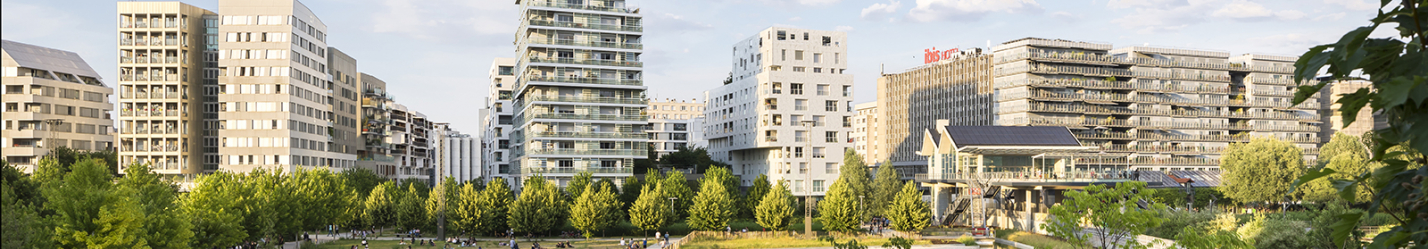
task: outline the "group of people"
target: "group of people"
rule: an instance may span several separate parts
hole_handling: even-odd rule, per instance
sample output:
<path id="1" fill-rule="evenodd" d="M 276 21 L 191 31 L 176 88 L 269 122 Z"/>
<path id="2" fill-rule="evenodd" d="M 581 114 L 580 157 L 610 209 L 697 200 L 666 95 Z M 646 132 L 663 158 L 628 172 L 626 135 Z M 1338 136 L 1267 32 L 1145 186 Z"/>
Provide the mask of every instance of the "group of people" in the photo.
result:
<path id="1" fill-rule="evenodd" d="M 866 228 L 869 233 L 877 234 L 881 233 L 887 229 L 890 225 L 890 220 L 886 218 L 878 217 L 874 217 L 869 221 L 864 223 Z"/>

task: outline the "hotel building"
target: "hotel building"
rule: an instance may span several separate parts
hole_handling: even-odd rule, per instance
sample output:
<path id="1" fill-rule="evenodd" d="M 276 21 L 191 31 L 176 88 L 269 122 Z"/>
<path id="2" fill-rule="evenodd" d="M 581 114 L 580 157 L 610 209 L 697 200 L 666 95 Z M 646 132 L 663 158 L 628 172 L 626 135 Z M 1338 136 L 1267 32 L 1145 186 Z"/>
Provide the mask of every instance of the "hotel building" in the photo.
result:
<path id="1" fill-rule="evenodd" d="M 119 36 L 118 52 L 119 90 L 118 155 L 120 168 L 135 163 L 147 163 L 155 173 L 189 179 L 198 174 L 217 170 L 217 142 L 216 131 L 211 129 L 217 105 L 210 101 L 217 95 L 216 41 L 217 13 L 179 2 L 118 2 Z"/>
<path id="2" fill-rule="evenodd" d="M 0 66 L 3 70 L 0 80 L 1 90 L 0 98 L 4 105 L 0 112 L 0 150 L 3 154 L 3 159 L 26 173 L 32 172 L 39 159 L 55 148 L 64 147 L 82 151 L 113 150 L 114 136 L 110 134 L 113 123 L 110 112 L 114 105 L 107 100 L 114 90 L 100 81 L 100 76 L 77 53 L 4 40 L 0 44 Z"/>
<path id="3" fill-rule="evenodd" d="M 578 172 L 591 172 L 596 179 L 612 179 L 618 184 L 626 177 L 632 176 L 634 160 L 647 158 L 647 138 L 643 126 L 647 124 L 645 90 L 642 81 L 642 16 L 637 9 L 626 8 L 625 1 L 564 1 L 520 0 L 520 26 L 516 34 L 516 60 L 513 102 L 512 160 L 524 177 L 541 176 L 563 186 Z"/>
<path id="4" fill-rule="evenodd" d="M 847 67 L 847 40 L 844 32 L 775 27 L 759 31 L 756 35 L 735 44 L 733 48 L 733 82 L 705 92 L 705 135 L 709 141 L 709 152 L 713 159 L 730 163 L 746 187 L 761 174 L 768 175 L 769 179 L 788 181 L 794 194 L 804 196 L 821 196 L 837 177 L 845 150 L 853 148 L 848 141 L 853 128 L 853 76 L 844 73 Z"/>
<path id="5" fill-rule="evenodd" d="M 663 156 L 677 151 L 682 148 L 701 148 L 706 146 L 706 141 L 703 137 L 703 115 L 704 103 L 694 100 L 687 101 L 670 99 L 665 101 L 655 100 L 649 101 L 649 124 L 646 128 L 649 135 L 649 145 L 658 156 Z"/>
<path id="6" fill-rule="evenodd" d="M 991 111 L 992 99 L 992 56 L 977 50 L 946 53 L 943 59 L 910 69 L 901 73 L 885 74 L 877 80 L 877 119 L 875 124 L 880 141 L 872 158 L 880 162 L 891 162 L 903 179 L 910 179 L 914 174 L 926 173 L 925 157 L 915 154 L 921 147 L 923 131 L 935 129 L 937 120 L 948 119 L 955 125 L 974 126 L 992 125 L 992 121 L 995 116 Z"/>

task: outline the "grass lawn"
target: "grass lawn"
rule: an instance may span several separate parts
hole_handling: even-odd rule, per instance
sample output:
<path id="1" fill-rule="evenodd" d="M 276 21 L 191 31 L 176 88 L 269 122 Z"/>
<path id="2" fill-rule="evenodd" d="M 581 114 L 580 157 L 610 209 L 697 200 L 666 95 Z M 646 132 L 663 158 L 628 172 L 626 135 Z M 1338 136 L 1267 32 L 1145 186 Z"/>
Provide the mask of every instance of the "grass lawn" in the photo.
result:
<path id="1" fill-rule="evenodd" d="M 1068 248 L 1079 248 L 1070 243 L 1057 238 L 1021 231 L 1009 229 L 994 230 L 996 237 L 1028 245 L 1037 248 L 1055 249 Z"/>
<path id="2" fill-rule="evenodd" d="M 783 238 L 756 238 L 725 240 L 711 240 L 681 244 L 681 248 L 696 249 L 709 249 L 718 248 L 723 249 L 746 248 L 788 248 L 811 247 L 828 247 L 833 246 L 829 243 L 816 240 L 808 240 L 789 237 Z M 859 244 L 865 246 L 880 246 L 887 242 L 887 239 L 872 239 L 867 241 L 860 240 Z M 913 245 L 930 245 L 931 243 L 925 240 L 918 240 Z M 840 243 L 847 242 L 839 238 Z"/>
<path id="3" fill-rule="evenodd" d="M 609 248 L 613 249 L 620 248 L 626 248 L 618 245 L 618 241 L 593 240 L 591 241 L 572 241 L 576 248 Z M 337 240 L 318 245 L 316 248 L 323 249 L 350 249 L 354 245 L 361 249 L 360 244 L 361 240 Z M 370 248 L 377 249 L 392 249 L 396 248 L 405 249 L 409 245 L 401 245 L 396 241 L 368 241 Z M 475 248 L 479 246 L 483 248 L 493 248 L 498 249 L 510 247 L 506 246 L 500 246 L 498 241 L 479 241 L 477 244 L 466 248 Z M 412 245 L 411 248 L 416 249 L 437 249 L 441 248 L 441 243 L 437 243 L 437 246 L 420 246 Z M 547 248 L 555 248 L 556 241 L 542 241 L 541 246 Z M 522 248 L 530 248 L 531 242 L 518 241 L 518 245 Z"/>

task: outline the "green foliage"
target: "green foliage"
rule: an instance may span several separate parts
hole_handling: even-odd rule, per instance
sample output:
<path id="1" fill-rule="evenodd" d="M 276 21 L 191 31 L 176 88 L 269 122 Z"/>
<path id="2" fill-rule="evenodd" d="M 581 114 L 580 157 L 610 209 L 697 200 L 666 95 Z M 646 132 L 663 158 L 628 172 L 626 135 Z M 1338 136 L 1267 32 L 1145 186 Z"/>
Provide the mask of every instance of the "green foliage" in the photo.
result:
<path id="1" fill-rule="evenodd" d="M 896 195 L 893 201 L 889 206 L 885 215 L 891 220 L 891 227 L 895 230 L 907 232 L 919 231 L 927 227 L 931 222 L 931 209 L 930 205 L 922 200 L 922 195 L 919 190 L 916 182 L 909 181 L 904 183 L 901 189 Z"/>
<path id="2" fill-rule="evenodd" d="M 394 197 L 398 196 L 396 184 L 389 181 L 378 185 L 369 193 L 364 203 L 365 207 L 363 216 L 366 224 L 375 227 L 382 227 L 394 225 L 396 221 L 396 217 L 395 206 L 397 202 Z"/>
<path id="3" fill-rule="evenodd" d="M 1248 143 L 1242 144 L 1232 144 L 1221 158 L 1221 164 L 1223 183 L 1221 189 L 1227 197 L 1243 202 L 1277 202 L 1286 201 L 1290 196 L 1291 186 L 1294 180 L 1305 173 L 1304 160 L 1302 149 L 1289 142 L 1273 139 L 1257 138 Z"/>
<path id="4" fill-rule="evenodd" d="M 509 204 L 513 202 L 514 196 L 510 186 L 504 178 L 495 178 L 486 186 L 477 202 L 477 207 L 489 213 L 489 215 L 482 215 L 482 223 L 477 225 L 482 228 L 474 231 L 487 232 L 505 231 L 509 226 L 507 220 L 509 217 Z"/>
<path id="5" fill-rule="evenodd" d="M 644 185 L 640 179 L 635 177 L 627 177 L 622 182 L 620 189 L 619 200 L 624 204 L 621 209 L 622 212 L 627 212 L 638 199 L 642 193 L 640 192 Z"/>
<path id="6" fill-rule="evenodd" d="M 592 184 L 592 173 L 586 171 L 577 173 L 573 178 L 567 185 L 564 191 L 568 194 L 568 198 L 572 200 L 580 197 L 585 189 Z"/>
<path id="7" fill-rule="evenodd" d="M 132 189 L 115 187 L 108 167 L 100 159 L 85 159 L 71 166 L 69 173 L 64 173 L 62 179 L 54 184 L 44 185 L 43 194 L 49 198 L 46 208 L 56 213 L 52 220 L 55 226 L 52 239 L 61 247 L 71 248 L 84 247 L 94 248 L 125 247 L 148 247 L 142 235 L 144 222 L 143 207 L 134 197 L 135 193 Z"/>
<path id="8" fill-rule="evenodd" d="M 432 226 L 437 226 L 444 225 L 449 226 L 452 222 L 451 214 L 453 209 L 457 206 L 456 202 L 460 197 L 460 187 L 454 177 L 446 176 L 432 191 L 423 204 L 425 208 L 426 219 L 431 222 Z M 445 214 L 447 216 L 438 219 L 441 214 Z M 440 223 L 439 220 L 444 221 L 445 225 Z"/>
<path id="9" fill-rule="evenodd" d="M 277 171 L 259 168 L 249 172 L 244 181 L 246 187 L 245 193 L 248 197 L 241 203 L 244 214 L 243 226 L 247 231 L 250 240 L 256 240 L 262 238 L 267 238 L 275 240 L 287 236 L 293 236 L 300 230 L 301 218 L 296 210 L 300 208 L 295 192 L 294 181 L 289 181 L 291 175 L 285 175 Z"/>
<path id="10" fill-rule="evenodd" d="M 1238 233 L 1242 238 L 1248 238 L 1252 240 L 1256 248 L 1307 248 L 1313 243 L 1309 237 L 1305 233 L 1309 223 L 1302 221 L 1272 218 L 1264 214 L 1260 213 L 1255 215 L 1254 219 L 1239 228 Z"/>
<path id="11" fill-rule="evenodd" d="M 510 203 L 507 224 L 517 232 L 523 232 L 541 234 L 552 231 L 557 228 L 564 221 L 565 213 L 568 209 L 561 191 L 558 186 L 550 183 L 541 176 L 529 176 L 525 182 L 520 195 L 515 201 Z"/>
<path id="12" fill-rule="evenodd" d="M 733 179 L 732 175 L 728 169 L 716 167 L 708 169 L 701 180 L 701 188 L 691 207 L 688 222 L 694 229 L 709 231 L 723 229 L 735 217 L 735 199 L 731 197 L 724 183 L 727 179 Z"/>
<path id="13" fill-rule="evenodd" d="M 954 240 L 967 246 L 976 246 L 976 239 L 970 236 L 964 234 L 964 235 L 960 236 Z"/>
<path id="14" fill-rule="evenodd" d="M 43 202 L 43 197 L 40 191 L 40 183 L 31 177 L 20 171 L 17 167 L 10 165 L 2 159 L 0 159 L 0 181 L 10 188 L 17 204 L 39 207 Z"/>
<path id="15" fill-rule="evenodd" d="M 674 202 L 675 211 L 674 213 L 674 220 L 680 220 L 689 215 L 688 211 L 693 203 L 694 191 L 688 186 L 688 182 L 685 178 L 684 174 L 680 171 L 672 171 L 662 182 L 665 192 L 664 196 L 677 198 Z"/>
<path id="16" fill-rule="evenodd" d="M 458 192 L 458 197 L 455 201 L 455 205 L 451 206 L 450 214 L 448 219 L 451 221 L 451 230 L 460 231 L 474 237 L 483 231 L 480 231 L 483 226 L 483 216 L 488 214 L 477 205 L 482 197 L 481 192 L 474 184 L 463 184 Z"/>
<path id="17" fill-rule="evenodd" d="M 1335 180 L 1348 180 L 1369 171 L 1373 168 L 1368 162 L 1368 145 L 1363 143 L 1362 139 L 1356 136 L 1339 133 L 1335 133 L 1329 142 L 1320 148 L 1320 153 L 1318 157 L 1319 167 L 1332 169 L 1336 172 L 1324 178 L 1308 182 L 1302 188 L 1305 201 L 1328 202 L 1339 198 L 1337 189 L 1331 183 Z M 1366 189 L 1359 189 L 1354 200 L 1370 200 L 1370 192 Z"/>
<path id="18" fill-rule="evenodd" d="M 776 185 L 766 194 L 762 198 L 756 212 L 757 223 L 763 227 L 778 231 L 786 230 L 789 223 L 789 218 L 794 214 L 793 198 L 789 188 L 785 185 L 784 181 L 778 181 Z"/>
<path id="19" fill-rule="evenodd" d="M 293 208 L 293 212 L 297 215 L 296 220 L 301 222 L 300 230 L 305 231 L 323 230 L 328 225 L 334 225 L 350 219 L 347 215 L 348 209 L 354 204 L 352 197 L 357 194 L 344 180 L 341 175 L 337 174 L 326 168 L 317 169 L 300 169 L 289 177 L 281 179 L 290 184 L 295 193 L 291 196 L 298 205 Z M 286 234 L 297 234 L 297 230 L 287 230 Z"/>
<path id="20" fill-rule="evenodd" d="M 0 165 L 4 171 L 4 177 L 0 179 L 0 229 L 4 236 L 0 236 L 0 249 L 44 248 L 53 246 L 46 243 L 50 241 L 47 227 L 42 222 L 36 208 L 22 199 L 22 195 L 18 194 L 12 184 L 27 184 L 21 182 L 29 182 L 28 177 L 20 173 L 13 167 L 0 160 Z M 34 198 L 38 193 L 30 193 L 28 198 Z"/>
<path id="21" fill-rule="evenodd" d="M 1074 244 L 1090 244 L 1103 248 L 1138 248 L 1143 246 L 1133 239 L 1124 243 L 1115 243 L 1110 237 L 1122 236 L 1131 237 L 1143 234 L 1147 229 L 1161 225 L 1164 219 L 1160 216 L 1167 208 L 1161 203 L 1152 204 L 1148 209 L 1141 209 L 1135 202 L 1139 200 L 1149 200 L 1155 190 L 1145 189 L 1146 182 L 1131 181 L 1119 183 L 1114 188 L 1103 185 L 1090 185 L 1082 191 L 1065 191 L 1066 199 L 1061 203 L 1052 207 L 1049 212 L 1053 217 L 1041 226 L 1053 235 L 1064 239 Z M 1104 234 L 1094 241 L 1090 233 L 1082 233 L 1084 227 L 1100 230 Z"/>
<path id="22" fill-rule="evenodd" d="M 1188 227 L 1204 227 L 1216 218 L 1214 211 L 1184 211 L 1166 210 L 1160 214 L 1164 221 L 1158 226 L 1149 228 L 1144 234 L 1162 238 L 1175 238 Z M 1156 190 L 1157 194 L 1161 192 L 1179 192 L 1177 191 L 1168 189 Z"/>
<path id="23" fill-rule="evenodd" d="M 190 217 L 193 225 L 194 237 L 194 248 L 213 248 L 230 247 L 242 241 L 249 236 L 240 224 L 243 219 L 243 214 L 240 202 L 248 196 L 243 192 L 244 187 L 239 175 L 227 172 L 222 171 L 201 176 L 195 181 L 193 189 L 182 199 L 182 209 L 186 216 Z"/>
<path id="24" fill-rule="evenodd" d="M 889 238 L 888 242 L 882 245 L 882 247 L 887 248 L 906 249 L 910 249 L 915 241 L 913 240 L 901 237 L 893 237 Z"/>
<path id="25" fill-rule="evenodd" d="M 857 202 L 859 196 L 867 197 L 872 194 L 873 183 L 868 168 L 864 163 L 863 157 L 854 150 L 850 148 L 845 151 L 843 163 L 839 169 L 839 181 L 846 181 L 849 185 L 850 195 L 854 198 L 854 202 Z"/>
<path id="26" fill-rule="evenodd" d="M 380 176 L 370 169 L 360 168 L 350 169 L 344 171 L 340 174 L 343 181 L 345 183 L 356 192 L 364 195 L 371 192 L 377 186 L 387 181 L 385 177 Z"/>
<path id="27" fill-rule="evenodd" d="M 729 164 L 713 160 L 708 154 L 707 149 L 700 147 L 684 147 L 676 151 L 659 157 L 657 164 L 663 167 L 670 167 L 684 169 L 694 168 L 698 172 L 704 172 L 708 166 L 729 167 Z"/>
<path id="28" fill-rule="evenodd" d="M 1354 122 L 1359 110 L 1368 105 L 1388 123 L 1387 128 L 1374 131 L 1370 163 L 1379 164 L 1380 168 L 1360 174 L 1348 180 L 1331 180 L 1331 185 L 1337 189 L 1341 198 L 1353 200 L 1360 188 L 1372 189 L 1373 197 L 1366 214 L 1345 214 L 1334 225 L 1336 231 L 1332 236 L 1336 242 L 1346 241 L 1350 235 L 1349 231 L 1363 216 L 1372 216 L 1380 212 L 1390 214 L 1398 221 L 1394 229 L 1375 236 L 1369 248 L 1405 247 L 1411 242 L 1417 245 L 1428 245 L 1428 207 L 1428 194 L 1423 193 L 1428 187 L 1428 166 L 1428 157 L 1418 153 L 1428 151 L 1428 130 L 1421 127 L 1428 124 L 1428 68 L 1428 20 L 1423 20 L 1428 14 L 1423 8 L 1428 1 L 1420 0 L 1403 1 L 1380 1 L 1377 16 L 1371 19 L 1372 24 L 1349 31 L 1336 43 L 1312 47 L 1296 62 L 1295 79 L 1302 84 L 1296 94 L 1295 103 L 1303 102 L 1331 82 L 1304 82 L 1305 79 L 1315 78 L 1326 67 L 1332 79 L 1345 79 L 1357 72 L 1369 76 L 1374 86 L 1341 96 L 1338 102 L 1346 126 Z M 1336 169 L 1318 168 L 1300 178 L 1296 185 L 1334 174 Z M 1398 30 L 1395 37 L 1368 38 L 1382 26 Z"/>
<path id="29" fill-rule="evenodd" d="M 836 239 L 830 236 L 821 236 L 818 240 L 832 244 L 833 248 L 838 249 L 866 249 L 868 246 L 862 245 L 858 242 L 856 238 L 850 239 L 845 243 L 840 243 L 836 241 Z"/>
<path id="30" fill-rule="evenodd" d="M 1323 209 L 1318 210 L 1315 214 L 1309 221 L 1309 226 L 1313 229 L 1308 232 L 1308 237 L 1312 242 L 1316 248 L 1358 248 L 1362 246 L 1356 241 L 1366 235 L 1356 228 L 1367 225 L 1379 225 L 1377 224 L 1366 224 L 1367 220 L 1363 221 L 1350 228 L 1348 232 L 1354 240 L 1348 241 L 1337 242 L 1333 240 L 1333 235 L 1336 229 L 1342 229 L 1334 226 L 1334 224 L 1340 221 L 1340 216 L 1347 214 L 1361 214 L 1365 211 L 1351 208 L 1345 201 L 1334 201 L 1325 205 Z"/>
<path id="31" fill-rule="evenodd" d="M 847 232 L 854 231 L 858 229 L 863 216 L 863 211 L 859 207 L 856 194 L 857 188 L 853 186 L 852 178 L 847 175 L 842 175 L 831 187 L 827 193 L 824 200 L 818 203 L 819 220 L 822 222 L 825 230 L 832 231 L 840 231 Z"/>
<path id="32" fill-rule="evenodd" d="M 658 184 L 652 185 L 645 185 L 641 190 L 638 200 L 633 204 L 629 210 L 629 214 L 630 222 L 640 230 L 645 232 L 658 230 L 666 226 L 670 221 L 672 217 L 670 207 L 666 202 L 662 184 Z M 626 193 L 635 192 L 631 190 L 627 190 Z"/>
<path id="33" fill-rule="evenodd" d="M 1193 249 L 1206 248 L 1245 249 L 1250 249 L 1255 248 L 1253 242 L 1242 239 L 1238 234 L 1233 232 L 1224 230 L 1209 230 L 1193 226 L 1186 226 L 1181 229 L 1175 237 L 1176 242 L 1174 246 L 1182 248 L 1189 248 Z"/>
<path id="34" fill-rule="evenodd" d="M 147 164 L 131 164 L 125 171 L 125 176 L 118 181 L 118 186 L 122 191 L 136 194 L 132 198 L 142 205 L 143 225 L 140 237 L 152 248 L 188 248 L 194 237 L 193 224 L 189 222 L 190 218 L 181 211 L 177 201 L 177 187 L 160 179 L 159 175 L 152 172 Z"/>
<path id="35" fill-rule="evenodd" d="M 424 198 L 419 191 L 416 186 L 409 185 L 406 192 L 400 194 L 398 198 L 393 199 L 399 200 L 394 208 L 397 216 L 397 222 L 398 228 L 404 230 L 419 229 L 424 227 L 428 224 L 427 216 L 423 207 Z"/>
<path id="36" fill-rule="evenodd" d="M 770 190 L 770 185 L 767 175 L 761 174 L 752 182 L 752 186 L 748 190 L 741 200 L 738 217 L 747 219 L 752 218 L 756 218 L 757 209 L 763 198 Z"/>
<path id="37" fill-rule="evenodd" d="M 607 229 L 615 225 L 622 217 L 619 209 L 622 205 L 616 198 L 613 187 L 605 184 L 598 184 L 594 185 L 587 185 L 585 190 L 581 191 L 582 195 L 576 199 L 575 203 L 571 207 L 570 223 L 577 229 L 581 230 L 587 239 L 594 237 L 594 232 Z"/>
<path id="38" fill-rule="evenodd" d="M 872 189 L 872 195 L 867 198 L 867 206 L 871 215 L 888 217 L 887 211 L 897 195 L 901 190 L 904 184 L 899 178 L 895 169 L 890 161 L 886 161 L 879 166 L 874 179 Z"/>

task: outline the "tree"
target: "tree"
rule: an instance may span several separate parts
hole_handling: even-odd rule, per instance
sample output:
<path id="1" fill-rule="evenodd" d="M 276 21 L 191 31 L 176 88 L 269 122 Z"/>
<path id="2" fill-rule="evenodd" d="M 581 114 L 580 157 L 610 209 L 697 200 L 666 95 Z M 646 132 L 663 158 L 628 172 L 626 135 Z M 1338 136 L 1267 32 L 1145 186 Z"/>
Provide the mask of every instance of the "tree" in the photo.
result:
<path id="1" fill-rule="evenodd" d="M 666 202 L 662 184 L 656 183 L 654 186 L 646 185 L 642 187 L 637 201 L 631 205 L 629 212 L 629 218 L 632 225 L 644 232 L 652 231 L 660 229 L 667 225 L 671 219 L 670 207 Z M 634 192 L 628 190 L 625 192 Z"/>
<path id="2" fill-rule="evenodd" d="M 1055 236 L 1077 245 L 1088 244 L 1102 248 L 1140 248 L 1147 245 L 1142 245 L 1134 239 L 1124 240 L 1124 243 L 1117 243 L 1117 238 L 1133 238 L 1144 233 L 1149 228 L 1159 226 L 1164 220 L 1159 216 L 1167 208 L 1161 203 L 1152 204 L 1145 208 L 1138 207 L 1137 202 L 1150 200 L 1154 190 L 1145 188 L 1146 182 L 1132 181 L 1118 183 L 1113 187 L 1097 184 L 1089 185 L 1082 191 L 1065 191 L 1066 198 L 1063 202 L 1052 207 L 1049 212 L 1053 217 L 1040 226 Z M 1097 232 L 1091 233 L 1083 233 L 1087 227 Z"/>
<path id="3" fill-rule="evenodd" d="M 1171 248 L 1215 248 L 1238 249 L 1250 249 L 1254 248 L 1254 244 L 1250 241 L 1246 241 L 1233 231 L 1219 230 L 1211 230 L 1195 227 L 1197 226 L 1186 226 L 1182 230 L 1175 238 L 1176 242 Z"/>
<path id="4" fill-rule="evenodd" d="M 928 226 L 931 222 L 931 210 L 930 205 L 922 200 L 922 194 L 918 189 L 917 183 L 910 181 L 905 183 L 887 208 L 885 214 L 890 219 L 892 229 L 900 231 L 909 232 L 920 231 Z"/>
<path id="5" fill-rule="evenodd" d="M 247 229 L 251 240 L 266 238 L 273 240 L 286 240 L 287 236 L 295 236 L 301 228 L 301 218 L 296 211 L 299 199 L 295 195 L 295 183 L 287 176 L 278 171 L 259 168 L 250 172 L 244 180 L 247 187 L 247 193 L 251 198 L 243 202 L 244 218 L 243 226 Z"/>
<path id="6" fill-rule="evenodd" d="M 848 178 L 847 175 L 843 175 L 831 186 L 823 201 L 818 202 L 819 220 L 822 224 L 824 229 L 830 231 L 839 231 L 848 232 L 857 230 L 863 215 L 863 211 L 859 208 L 856 194 L 857 188 L 853 186 L 852 179 Z"/>
<path id="7" fill-rule="evenodd" d="M 152 172 L 147 164 L 132 164 L 125 169 L 125 176 L 118 181 L 118 187 L 126 192 L 135 193 L 134 199 L 142 205 L 142 211 L 144 224 L 140 237 L 152 248 L 189 248 L 194 236 L 192 229 L 193 224 L 189 222 L 190 218 L 180 211 L 180 207 L 177 202 L 177 187 L 160 179 L 159 175 Z"/>
<path id="8" fill-rule="evenodd" d="M 248 237 L 246 231 L 240 224 L 243 219 L 243 214 L 240 202 L 249 196 L 242 195 L 243 186 L 239 175 L 224 171 L 200 176 L 195 182 L 193 188 L 182 200 L 182 209 L 193 225 L 195 248 L 224 248 L 234 246 Z"/>
<path id="9" fill-rule="evenodd" d="M 142 235 L 144 222 L 143 207 L 135 198 L 136 193 L 131 189 L 115 187 L 112 181 L 112 175 L 102 159 L 84 159 L 70 167 L 70 172 L 64 173 L 62 179 L 54 184 L 45 184 L 43 192 L 48 198 L 47 208 L 56 214 L 50 218 L 55 225 L 52 239 L 61 247 L 70 248 L 87 247 L 91 248 L 148 247 Z"/>
<path id="10" fill-rule="evenodd" d="M 476 188 L 476 185 L 467 183 L 461 186 L 458 196 L 455 200 L 455 205 L 451 206 L 450 219 L 453 230 L 461 231 L 472 238 L 482 232 L 482 228 L 488 225 L 482 222 L 489 213 L 478 205 L 482 198 L 482 191 Z"/>
<path id="11" fill-rule="evenodd" d="M 872 187 L 872 194 L 868 200 L 867 206 L 871 215 L 884 216 L 888 216 L 885 210 L 889 209 L 891 205 L 905 184 L 901 181 L 895 169 L 890 161 L 884 161 L 878 168 Z"/>
<path id="12" fill-rule="evenodd" d="M 1347 180 L 1369 171 L 1373 168 L 1368 162 L 1368 146 L 1362 143 L 1360 137 L 1340 133 L 1336 133 L 1320 150 L 1318 158 L 1319 163 L 1317 167 L 1331 169 L 1336 172 L 1325 178 L 1312 181 L 1302 189 L 1305 201 L 1328 202 L 1338 198 L 1338 192 L 1331 182 L 1335 180 Z M 1354 199 L 1359 200 L 1367 200 L 1371 199 L 1370 192 L 1366 189 L 1359 189 Z"/>
<path id="13" fill-rule="evenodd" d="M 1257 138 L 1248 143 L 1240 144 L 1232 144 L 1221 158 L 1221 164 L 1223 183 L 1222 189 L 1226 196 L 1241 202 L 1284 202 L 1290 195 L 1291 186 L 1294 179 L 1305 173 L 1303 150 L 1290 143 L 1281 140 Z"/>
<path id="14" fill-rule="evenodd" d="M 778 181 L 776 185 L 765 195 L 761 199 L 756 212 L 756 222 L 761 226 L 770 229 L 779 231 L 786 230 L 789 223 L 789 218 L 794 214 L 793 198 L 789 189 L 784 183 L 784 181 Z"/>
<path id="15" fill-rule="evenodd" d="M 858 197 L 862 196 L 866 197 L 872 194 L 873 183 L 868 168 L 864 162 L 863 157 L 854 150 L 850 148 L 845 151 L 843 164 L 839 167 L 839 179 L 847 179 L 849 186 L 852 191 L 850 193 L 856 203 Z"/>
<path id="16" fill-rule="evenodd" d="M 409 185 L 406 192 L 400 195 L 398 204 L 394 208 L 397 214 L 398 227 L 403 230 L 421 229 L 428 223 L 427 216 L 423 207 L 423 198 L 417 188 Z"/>
<path id="17" fill-rule="evenodd" d="M 0 160 L 0 165 L 4 171 L 4 176 L 0 181 L 0 229 L 4 236 L 0 236 L 0 249 L 45 248 L 55 247 L 48 244 L 50 237 L 47 232 L 49 227 L 44 225 L 35 206 L 30 204 L 27 200 L 21 199 L 22 195 L 17 193 L 15 185 L 27 185 L 29 181 L 28 177 L 22 174 L 15 168 Z M 32 198 L 38 193 L 26 193 Z M 38 191 L 33 189 L 27 189 L 22 191 Z"/>
<path id="18" fill-rule="evenodd" d="M 552 230 L 558 227 L 564 219 L 564 210 L 567 210 L 563 193 L 558 187 L 550 183 L 541 176 L 537 175 L 527 178 L 521 193 L 514 202 L 510 203 L 507 224 L 517 232 L 524 232 L 541 234 Z"/>
<path id="19" fill-rule="evenodd" d="M 1357 73 L 1370 76 L 1374 87 L 1361 89 L 1354 93 L 1342 95 L 1338 103 L 1346 126 L 1354 122 L 1359 110 L 1368 105 L 1388 123 L 1388 127 L 1375 131 L 1369 159 L 1370 163 L 1381 165 L 1378 169 L 1360 174 L 1348 180 L 1330 180 L 1343 198 L 1352 199 L 1360 188 L 1368 189 L 1373 196 L 1366 214 L 1344 214 L 1335 226 L 1333 237 L 1337 244 L 1343 244 L 1362 217 L 1385 213 L 1393 218 L 1393 228 L 1376 236 L 1368 248 L 1406 247 L 1410 242 L 1419 245 L 1428 244 L 1428 233 L 1421 232 L 1428 228 L 1428 212 L 1423 208 L 1428 202 L 1428 181 L 1424 181 L 1428 176 L 1428 157 L 1421 152 L 1428 152 L 1428 130 L 1423 127 L 1428 121 L 1428 84 L 1423 83 L 1428 71 L 1423 60 L 1428 53 L 1428 22 L 1421 18 L 1428 15 L 1422 7 L 1428 3 L 1422 0 L 1401 1 L 1381 1 L 1377 17 L 1370 19 L 1371 25 L 1358 28 L 1343 35 L 1337 43 L 1314 46 L 1303 54 L 1295 64 L 1295 80 L 1302 84 L 1294 99 L 1295 104 L 1302 103 L 1331 82 L 1308 82 L 1304 80 L 1316 78 L 1326 65 L 1329 78 L 1336 80 L 1348 78 Z M 1334 169 L 1318 168 L 1298 179 L 1295 186 L 1336 173 Z M 1396 36 L 1380 38 L 1369 38 L 1381 25 L 1397 30 Z"/>
<path id="20" fill-rule="evenodd" d="M 678 198 L 674 200 L 674 220 L 680 220 L 689 215 L 688 211 L 693 201 L 694 193 L 690 188 L 684 174 L 680 171 L 672 171 L 662 182 L 665 192 L 665 197 Z"/>
<path id="21" fill-rule="evenodd" d="M 735 200 L 730 195 L 723 182 L 727 179 L 731 179 L 732 175 L 727 168 L 710 168 L 702 178 L 698 195 L 694 199 L 693 206 L 690 207 L 688 223 L 693 228 L 700 230 L 716 230 L 724 228 L 734 218 L 735 210 Z"/>
<path id="22" fill-rule="evenodd" d="M 568 184 L 565 190 L 569 199 L 574 199 L 580 197 L 585 189 L 593 183 L 592 178 L 592 173 L 587 171 L 583 171 L 576 174 Z"/>
<path id="23" fill-rule="evenodd" d="M 621 209 L 622 212 L 628 212 L 631 207 L 638 199 L 641 194 L 642 186 L 644 185 L 639 178 L 631 177 L 626 177 L 622 183 L 619 198 L 620 201 L 624 204 Z"/>
<path id="24" fill-rule="evenodd" d="M 662 156 L 658 159 L 658 164 L 665 167 L 688 169 L 692 168 L 696 170 L 695 172 L 704 172 L 709 166 L 729 167 L 729 164 L 713 160 L 709 155 L 706 149 L 701 147 L 683 147 L 676 151 Z"/>
<path id="25" fill-rule="evenodd" d="M 428 220 L 434 222 L 435 226 L 445 227 L 452 224 L 451 211 L 457 206 L 456 203 L 460 196 L 460 189 L 454 177 L 447 176 L 442 182 L 435 187 L 424 203 L 425 211 Z M 446 214 L 446 217 L 437 217 L 442 213 Z"/>
<path id="26" fill-rule="evenodd" d="M 396 214 L 394 208 L 396 200 L 393 197 L 397 195 L 392 192 L 397 192 L 395 183 L 389 181 L 378 185 L 367 195 L 367 199 L 364 203 L 365 207 L 363 216 L 367 225 L 375 227 L 384 227 L 394 225 L 396 218 Z"/>
<path id="27" fill-rule="evenodd" d="M 355 191 L 364 195 L 371 192 L 375 187 L 386 181 L 386 178 L 377 174 L 369 169 L 359 168 L 342 171 L 341 177 L 346 184 Z"/>
<path id="28" fill-rule="evenodd" d="M 746 195 L 742 199 L 739 218 L 756 218 L 757 209 L 763 198 L 770 190 L 770 184 L 767 176 L 761 173 L 753 182 Z"/>
<path id="29" fill-rule="evenodd" d="M 604 230 L 615 225 L 621 218 L 621 213 L 619 209 L 621 205 L 617 199 L 612 187 L 608 185 L 598 184 L 587 186 L 585 190 L 581 191 L 582 195 L 576 199 L 575 203 L 571 207 L 570 223 L 577 229 L 581 230 L 588 240 L 594 236 L 594 232 Z"/>
<path id="30" fill-rule="evenodd" d="M 291 183 L 297 194 L 292 195 L 299 207 L 292 210 L 301 216 L 301 230 L 306 231 L 323 230 L 329 225 L 334 225 L 341 222 L 345 219 L 344 215 L 352 204 L 351 197 L 356 192 L 344 180 L 341 176 L 325 168 L 316 169 L 301 169 L 284 180 Z"/>

